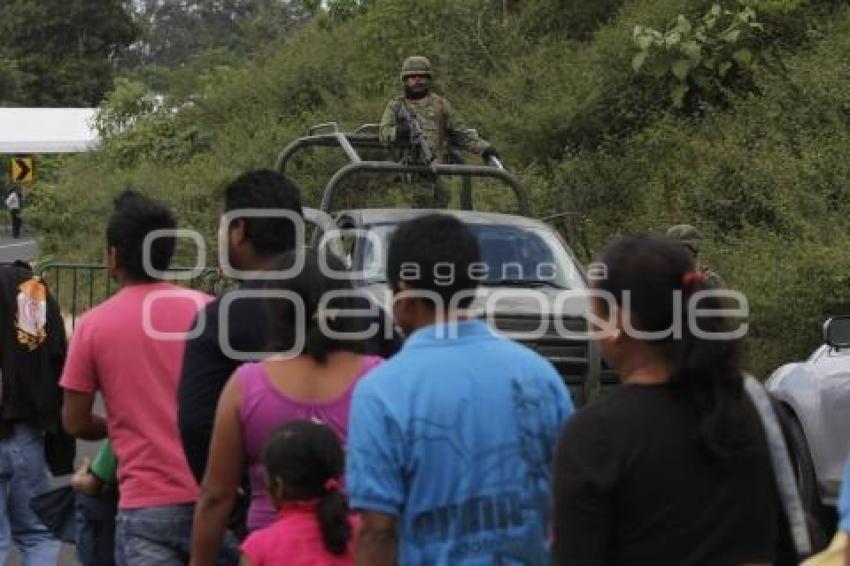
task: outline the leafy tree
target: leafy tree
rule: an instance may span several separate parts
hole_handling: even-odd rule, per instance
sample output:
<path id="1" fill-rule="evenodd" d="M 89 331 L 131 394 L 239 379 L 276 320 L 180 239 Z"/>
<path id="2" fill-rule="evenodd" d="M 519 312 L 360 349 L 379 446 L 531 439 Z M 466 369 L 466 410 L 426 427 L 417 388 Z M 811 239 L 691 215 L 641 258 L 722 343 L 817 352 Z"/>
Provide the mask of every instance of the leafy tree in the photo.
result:
<path id="1" fill-rule="evenodd" d="M 622 0 L 529 0 L 520 3 L 521 9 L 515 10 L 519 25 L 524 32 L 536 35 L 561 36 L 574 39 L 584 40 L 589 39 L 595 30 L 614 16 L 622 5 Z M 511 10 L 507 5 L 505 11 Z"/>
<path id="2" fill-rule="evenodd" d="M 5 106 L 13 104 L 18 95 L 18 82 L 19 82 L 17 66 L 12 59 L 0 52 L 0 106 Z"/>
<path id="3" fill-rule="evenodd" d="M 513 172 L 531 189 L 536 214 L 553 218 L 573 248 L 589 261 L 610 237 L 634 231 L 665 231 L 670 224 L 691 223 L 706 235 L 705 261 L 751 300 L 750 370 L 761 376 L 785 361 L 808 355 L 820 341 L 822 314 L 850 294 L 850 159 L 850 13 L 840 0 L 421 0 L 304 0 L 324 17 L 282 40 L 274 40 L 260 57 L 238 54 L 248 46 L 241 41 L 208 47 L 162 75 L 164 88 L 136 84 L 122 82 L 104 105 L 101 125 L 108 134 L 96 152 L 73 157 L 55 186 L 42 182 L 34 192 L 28 219 L 38 227 L 41 248 L 65 261 L 97 261 L 103 252 L 91 233 L 100 229 L 115 191 L 129 184 L 171 203 L 184 226 L 197 228 L 214 243 L 220 186 L 245 169 L 272 166 L 281 148 L 316 123 L 336 120 L 347 129 L 379 117 L 388 97 L 399 89 L 398 67 L 405 56 L 418 52 L 433 59 L 439 85 L 474 126 L 499 146 Z M 346 161 L 339 151 L 309 151 L 288 170 L 301 185 L 306 203 L 317 204 L 328 175 Z M 381 195 L 353 189 L 347 206 L 377 205 Z M 776 44 L 781 46 L 783 73 L 768 65 Z M 683 111 L 670 108 L 681 85 L 687 86 Z M 357 9 L 334 21 L 329 10 L 346 5 Z M 488 191 L 477 192 L 476 205 L 490 205 Z M 710 14 L 715 1 L 731 13 Z"/>
<path id="4" fill-rule="evenodd" d="M 161 105 L 159 100 L 148 92 L 143 84 L 120 77 L 116 82 L 115 88 L 106 98 L 101 105 L 94 120 L 94 124 L 101 138 L 105 139 L 121 132 L 138 120 L 155 112 Z"/>
<path id="5" fill-rule="evenodd" d="M 124 63 L 131 68 L 147 65 L 172 67 L 186 63 L 196 55 L 212 49 L 222 48 L 233 51 L 247 53 L 262 45 L 280 38 L 294 26 L 312 15 L 314 9 L 304 3 L 286 0 L 186 0 L 179 2 L 167 0 L 141 0 L 136 3 L 135 18 L 142 30 L 142 39 L 134 45 Z"/>
<path id="6" fill-rule="evenodd" d="M 693 103 L 700 97 L 717 102 L 725 100 L 730 92 L 753 92 L 756 88 L 752 78 L 760 56 L 758 38 L 764 26 L 756 21 L 756 12 L 746 7 L 737 12 L 721 8 L 721 4 L 714 4 L 707 14 L 699 21 L 693 22 L 684 15 L 679 15 L 676 24 L 665 32 L 638 25 L 634 31 L 634 40 L 639 50 L 632 62 L 635 72 L 645 71 L 654 78 L 668 81 L 671 98 L 675 107 L 684 108 L 689 100 Z"/>
<path id="7" fill-rule="evenodd" d="M 113 85 L 113 62 L 120 51 L 136 39 L 138 31 L 130 16 L 127 0 L 38 0 L 6 0 L 0 4 L 0 76 L 0 96 L 6 104 L 17 104 L 35 106 L 96 106 Z"/>

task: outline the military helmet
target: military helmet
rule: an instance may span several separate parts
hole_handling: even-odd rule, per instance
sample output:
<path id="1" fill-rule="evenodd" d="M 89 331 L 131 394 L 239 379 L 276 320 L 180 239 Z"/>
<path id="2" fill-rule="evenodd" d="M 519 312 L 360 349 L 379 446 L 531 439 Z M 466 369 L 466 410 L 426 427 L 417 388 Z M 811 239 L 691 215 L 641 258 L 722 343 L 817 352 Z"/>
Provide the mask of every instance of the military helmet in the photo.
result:
<path id="1" fill-rule="evenodd" d="M 667 232 L 666 237 L 679 241 L 688 248 L 696 255 L 699 253 L 699 247 L 703 236 L 700 233 L 694 226 L 686 224 L 679 224 L 671 227 Z"/>
<path id="2" fill-rule="evenodd" d="M 400 77 L 403 82 L 408 76 L 415 75 L 421 75 L 429 77 L 432 77 L 432 69 L 430 61 L 425 56 L 409 56 L 403 63 Z"/>

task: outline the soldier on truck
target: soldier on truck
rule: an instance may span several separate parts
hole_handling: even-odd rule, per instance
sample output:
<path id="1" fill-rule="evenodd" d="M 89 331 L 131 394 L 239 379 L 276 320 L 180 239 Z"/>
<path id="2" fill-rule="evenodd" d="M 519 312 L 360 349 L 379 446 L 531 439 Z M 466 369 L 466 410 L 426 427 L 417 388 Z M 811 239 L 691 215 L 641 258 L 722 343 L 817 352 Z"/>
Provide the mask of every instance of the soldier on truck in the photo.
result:
<path id="1" fill-rule="evenodd" d="M 380 122 L 379 139 L 383 145 L 394 145 L 405 149 L 401 162 L 411 165 L 429 166 L 435 163 L 452 163 L 450 149 L 458 148 L 480 155 L 486 162 L 499 154 L 491 144 L 479 136 L 475 130 L 467 128 L 458 114 L 446 99 L 431 91 L 433 72 L 429 60 L 422 56 L 411 56 L 404 61 L 400 75 L 404 93 L 395 97 L 388 103 Z M 435 198 L 443 207 L 447 201 L 445 190 L 436 181 Z"/>

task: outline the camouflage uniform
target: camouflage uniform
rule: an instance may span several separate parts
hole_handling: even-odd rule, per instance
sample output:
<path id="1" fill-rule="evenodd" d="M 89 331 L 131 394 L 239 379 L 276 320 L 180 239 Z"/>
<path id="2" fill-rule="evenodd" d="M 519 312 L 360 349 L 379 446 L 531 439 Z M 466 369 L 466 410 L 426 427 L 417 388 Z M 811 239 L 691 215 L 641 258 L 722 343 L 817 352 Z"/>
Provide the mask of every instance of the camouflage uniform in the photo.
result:
<path id="1" fill-rule="evenodd" d="M 379 136 L 380 142 L 385 145 L 393 145 L 396 141 L 396 132 L 400 111 L 400 105 L 405 104 L 410 115 L 417 119 L 438 162 L 443 163 L 449 162 L 449 147 L 462 149 L 480 155 L 491 145 L 473 131 L 467 128 L 458 114 L 445 98 L 431 92 L 423 98 L 415 100 L 399 96 L 390 101 L 384 112 L 380 123 Z"/>
<path id="2" fill-rule="evenodd" d="M 433 163 L 452 163 L 450 149 L 462 149 L 486 157 L 488 153 L 497 154 L 487 141 L 479 137 L 475 131 L 467 128 L 458 114 L 445 98 L 429 91 L 420 97 L 408 97 L 403 94 L 394 98 L 388 103 L 381 120 L 379 130 L 379 140 L 383 145 L 400 147 L 403 151 L 402 162 L 412 162 L 417 160 L 411 148 L 409 138 L 398 139 L 399 126 L 403 124 L 403 106 L 412 119 L 418 122 L 434 158 Z M 413 56 L 405 60 L 400 77 L 403 84 L 412 74 L 432 78 L 431 64 L 425 57 Z M 427 181 L 433 188 L 433 200 L 435 206 L 442 208 L 448 204 L 448 196 L 445 186 L 439 177 L 434 176 Z M 424 204 L 421 194 L 415 200 L 414 206 L 420 207 Z"/>

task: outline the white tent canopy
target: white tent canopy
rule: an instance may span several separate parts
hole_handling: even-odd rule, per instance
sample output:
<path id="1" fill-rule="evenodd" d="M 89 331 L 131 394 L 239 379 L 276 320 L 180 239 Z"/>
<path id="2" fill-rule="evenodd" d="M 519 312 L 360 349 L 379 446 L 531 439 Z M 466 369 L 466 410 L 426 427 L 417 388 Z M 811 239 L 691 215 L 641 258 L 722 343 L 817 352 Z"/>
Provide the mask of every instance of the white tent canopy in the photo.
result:
<path id="1" fill-rule="evenodd" d="M 96 109 L 90 108 L 0 108 L 0 154 L 31 154 L 74 153 L 83 152 L 93 148 L 99 138 L 92 125 Z"/>

